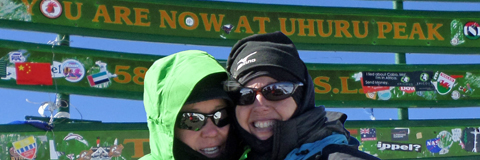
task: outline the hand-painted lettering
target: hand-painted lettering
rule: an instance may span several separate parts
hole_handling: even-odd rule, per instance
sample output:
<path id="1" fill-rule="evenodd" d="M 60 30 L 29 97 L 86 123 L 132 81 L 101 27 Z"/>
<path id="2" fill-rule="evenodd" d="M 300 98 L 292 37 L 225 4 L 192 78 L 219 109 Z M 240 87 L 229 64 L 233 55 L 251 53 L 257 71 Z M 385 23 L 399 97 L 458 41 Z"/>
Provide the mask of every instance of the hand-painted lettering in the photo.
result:
<path id="1" fill-rule="evenodd" d="M 79 20 L 77 19 L 81 18 L 82 12 L 81 8 L 82 8 L 83 3 L 75 2 L 77 3 L 75 3 L 77 7 L 76 11 L 77 10 L 76 16 L 72 16 L 72 10 L 71 8 L 72 2 L 67 1 L 63 1 L 65 8 L 65 14 L 66 18 L 68 18 L 70 20 Z"/>
<path id="2" fill-rule="evenodd" d="M 245 33 L 253 34 L 254 32 L 252 30 L 248 20 L 246 16 L 240 16 L 240 17 L 236 26 L 237 26 L 237 27 L 234 32 L 237 33 L 241 33 L 243 31 Z M 243 28 L 244 28 L 244 30 L 240 30 Z"/>
<path id="3" fill-rule="evenodd" d="M 133 143 L 134 147 L 134 155 L 130 158 L 140 158 L 145 155 L 144 152 L 144 146 L 143 148 L 144 143 L 150 142 L 149 141 L 149 139 L 125 139 L 123 143 L 124 144 Z"/>
<path id="4" fill-rule="evenodd" d="M 318 88 L 319 87 L 315 87 L 315 89 L 314 87 L 315 93 L 324 94 L 330 92 L 332 88 L 330 84 L 329 84 L 325 82 L 329 82 L 330 77 L 318 76 L 320 77 L 316 77 L 313 81 L 316 86 L 322 87 L 324 88 L 323 90 Z"/>

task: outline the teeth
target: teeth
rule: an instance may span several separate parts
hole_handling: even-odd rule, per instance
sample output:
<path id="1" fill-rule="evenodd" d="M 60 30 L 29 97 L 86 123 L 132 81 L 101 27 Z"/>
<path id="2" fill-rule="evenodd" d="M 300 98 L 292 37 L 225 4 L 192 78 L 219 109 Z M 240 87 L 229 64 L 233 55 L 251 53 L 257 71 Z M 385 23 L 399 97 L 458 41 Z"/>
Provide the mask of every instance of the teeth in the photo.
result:
<path id="1" fill-rule="evenodd" d="M 255 122 L 254 125 L 256 128 L 267 128 L 273 126 L 274 122 L 275 121 L 265 121 L 261 122 Z"/>
<path id="2" fill-rule="evenodd" d="M 201 149 L 205 152 L 203 153 L 210 154 L 214 154 L 218 152 L 219 151 L 219 147 L 210 147 L 212 148 L 207 148 Z"/>

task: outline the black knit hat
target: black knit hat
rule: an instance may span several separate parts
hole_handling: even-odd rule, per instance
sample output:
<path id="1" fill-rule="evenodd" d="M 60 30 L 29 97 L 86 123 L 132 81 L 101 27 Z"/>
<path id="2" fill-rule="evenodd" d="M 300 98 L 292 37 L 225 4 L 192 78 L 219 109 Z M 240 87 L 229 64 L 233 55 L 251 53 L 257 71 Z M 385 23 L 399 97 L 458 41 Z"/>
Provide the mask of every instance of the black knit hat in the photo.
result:
<path id="1" fill-rule="evenodd" d="M 187 99 L 185 103 L 185 104 L 189 104 L 215 99 L 224 99 L 227 103 L 229 106 L 233 106 L 233 102 L 228 95 L 223 89 L 222 81 L 226 81 L 227 77 L 226 73 L 215 73 L 209 75 L 205 77 L 197 83 Z"/>
<path id="2" fill-rule="evenodd" d="M 302 82 L 307 88 L 307 78 L 310 78 L 306 67 L 304 63 L 300 58 L 297 49 L 291 40 L 281 32 L 274 32 L 272 33 L 253 35 L 240 40 L 234 45 L 227 61 L 227 69 L 233 78 L 242 85 L 244 85 L 253 79 L 262 76 L 268 76 L 279 81 Z M 305 103 L 303 102 L 304 90 L 301 86 L 295 92 L 292 96 L 298 107 L 302 107 Z M 293 116 L 297 115 L 308 109 L 306 108 L 297 108 L 297 110 Z"/>
<path id="3" fill-rule="evenodd" d="M 292 76 L 297 79 L 297 81 L 305 83 L 306 68 L 304 63 L 300 58 L 297 49 L 291 40 L 281 32 L 273 32 L 273 33 L 253 35 L 240 40 L 234 45 L 230 54 L 227 60 L 227 69 L 236 80 L 243 85 L 247 82 L 259 76 L 253 76 L 243 77 L 253 69 L 258 70 L 270 70 L 267 68 L 281 69 L 283 70 L 282 74 L 289 74 L 287 75 L 278 75 L 271 78 L 282 77 L 287 77 Z"/>

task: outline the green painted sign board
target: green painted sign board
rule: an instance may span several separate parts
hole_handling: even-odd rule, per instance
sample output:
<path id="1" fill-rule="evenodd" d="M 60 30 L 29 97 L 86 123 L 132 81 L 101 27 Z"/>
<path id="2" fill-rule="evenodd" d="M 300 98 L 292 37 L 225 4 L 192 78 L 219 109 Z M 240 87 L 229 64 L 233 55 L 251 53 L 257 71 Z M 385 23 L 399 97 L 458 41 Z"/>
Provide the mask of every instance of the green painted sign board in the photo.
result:
<path id="1" fill-rule="evenodd" d="M 129 159 L 135 160 L 150 152 L 148 129 L 146 123 L 77 123 L 65 124 L 55 124 L 54 131 L 45 131 L 29 125 L 0 125 L 0 159 L 9 159 L 27 156 L 29 150 L 36 149 L 30 155 L 38 159 L 55 159 L 64 160 L 73 158 L 78 159 L 87 157 L 94 158 Z M 480 147 L 480 136 L 478 120 L 463 121 L 455 120 L 431 120 L 427 121 L 411 121 L 407 122 L 387 121 L 362 121 L 363 124 L 352 122 L 347 122 L 346 126 L 352 136 L 360 141 L 359 150 L 369 153 L 383 159 L 396 159 L 431 158 L 444 159 L 448 158 L 465 159 L 471 159 L 480 155 L 476 149 Z M 25 151 L 19 149 L 30 145 L 34 146 Z"/>
<path id="2" fill-rule="evenodd" d="M 328 107 L 436 107 L 455 107 L 476 106 L 480 105 L 480 65 L 374 65 L 306 64 L 314 82 L 316 103 Z M 0 87 L 61 93 L 109 97 L 139 100 L 143 100 L 143 77 L 152 63 L 164 56 L 112 52 L 57 46 L 0 40 L 0 71 L 1 75 Z M 17 84 L 16 70 L 15 62 L 25 62 L 46 63 L 50 64 L 52 77 L 54 85 L 25 85 Z M 225 65 L 225 60 L 218 60 L 221 64 Z"/>
<path id="3" fill-rule="evenodd" d="M 277 31 L 281 31 L 290 37 L 300 50 L 320 50 L 386 52 L 447 53 L 478 54 L 480 31 L 478 12 L 415 11 L 405 11 L 381 9 L 340 8 L 326 7 L 294 6 L 202 1 L 154 1 L 144 0 L 140 1 L 102 0 L 97 1 L 77 0 L 7 0 L 7 5 L 0 6 L 5 11 L 0 13 L 0 27 L 67 34 L 134 40 L 220 46 L 232 46 L 237 40 L 250 35 Z"/>

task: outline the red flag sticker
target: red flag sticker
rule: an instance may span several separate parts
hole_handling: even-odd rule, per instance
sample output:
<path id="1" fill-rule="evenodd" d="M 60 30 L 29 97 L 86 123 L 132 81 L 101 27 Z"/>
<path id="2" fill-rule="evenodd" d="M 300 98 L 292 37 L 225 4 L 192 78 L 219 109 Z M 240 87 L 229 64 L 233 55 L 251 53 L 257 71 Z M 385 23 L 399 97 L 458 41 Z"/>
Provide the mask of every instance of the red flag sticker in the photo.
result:
<path id="1" fill-rule="evenodd" d="M 53 81 L 50 68 L 50 64 L 48 63 L 38 63 L 24 62 L 22 63 L 15 63 L 16 72 L 17 80 L 16 79 L 17 84 L 22 85 L 52 85 Z"/>

